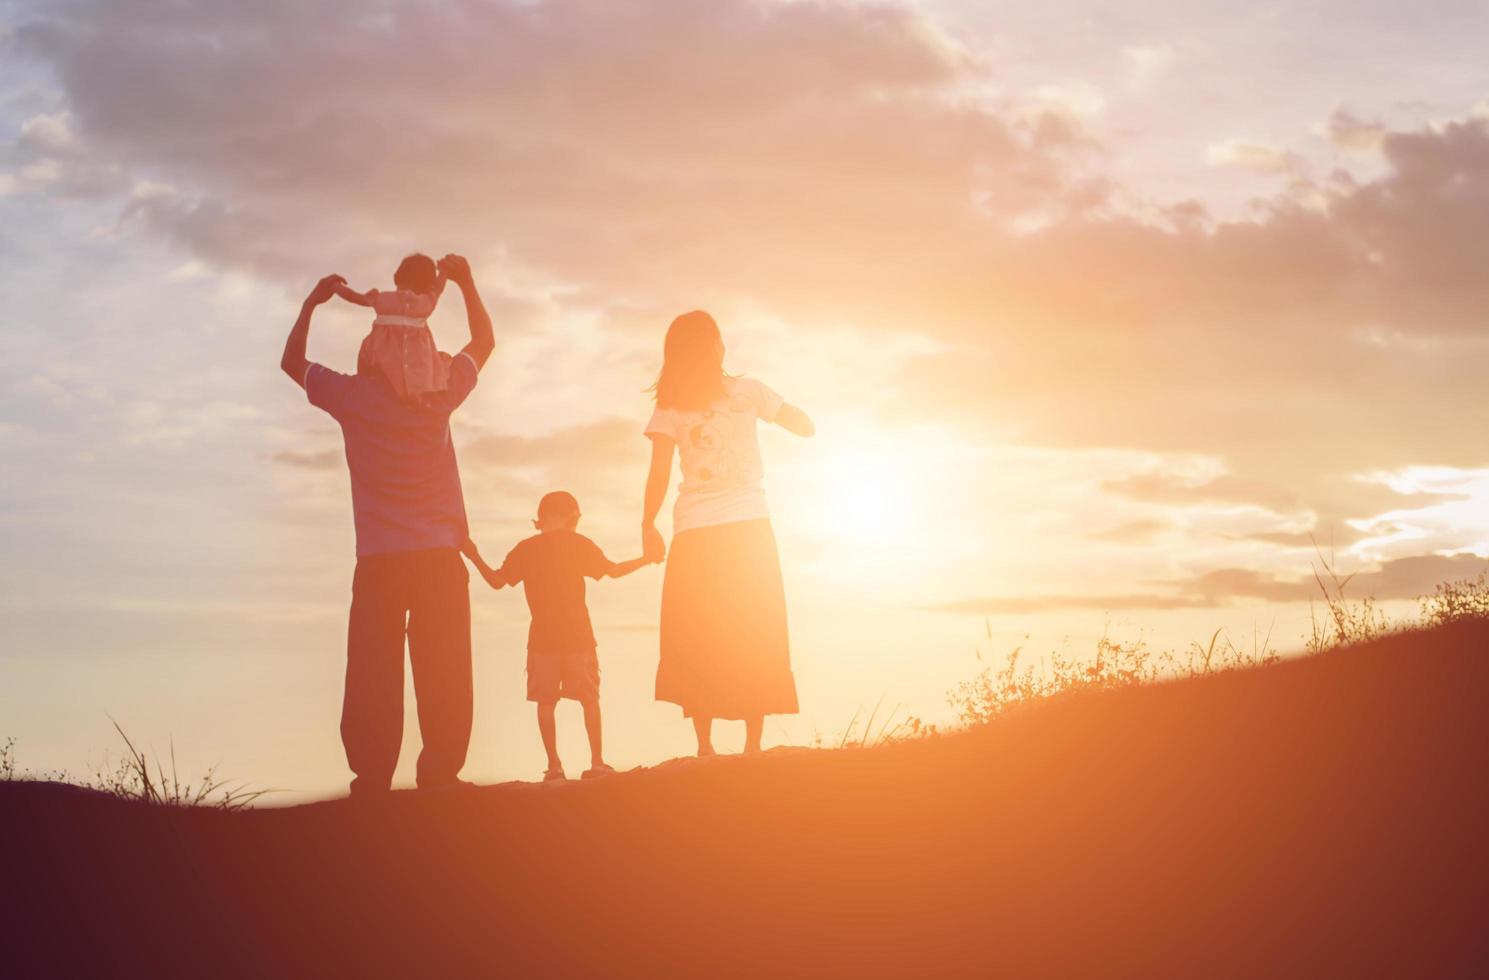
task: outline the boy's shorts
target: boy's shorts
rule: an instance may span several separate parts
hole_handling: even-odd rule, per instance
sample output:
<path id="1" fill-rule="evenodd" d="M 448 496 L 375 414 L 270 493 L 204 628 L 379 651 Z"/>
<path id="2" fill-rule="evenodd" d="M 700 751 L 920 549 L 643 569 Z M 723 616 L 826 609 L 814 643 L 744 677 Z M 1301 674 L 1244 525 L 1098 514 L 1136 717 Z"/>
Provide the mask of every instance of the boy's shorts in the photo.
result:
<path id="1" fill-rule="evenodd" d="M 529 651 L 527 662 L 527 700 L 539 703 L 552 703 L 564 697 L 584 703 L 597 701 L 599 696 L 599 668 L 595 647 L 582 650 L 559 653 Z"/>

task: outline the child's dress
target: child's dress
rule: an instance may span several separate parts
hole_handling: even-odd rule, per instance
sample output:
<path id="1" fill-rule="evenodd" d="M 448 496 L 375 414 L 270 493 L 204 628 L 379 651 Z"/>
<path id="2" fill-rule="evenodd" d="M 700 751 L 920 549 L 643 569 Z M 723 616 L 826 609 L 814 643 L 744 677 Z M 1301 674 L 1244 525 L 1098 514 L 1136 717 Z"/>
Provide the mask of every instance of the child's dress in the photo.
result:
<path id="1" fill-rule="evenodd" d="M 393 291 L 373 290 L 369 292 L 376 315 L 371 333 L 364 340 L 359 355 L 359 366 L 371 365 L 382 372 L 399 398 L 411 402 L 419 402 L 425 394 L 446 390 L 451 356 L 437 350 L 426 320 L 437 304 L 436 296 L 403 290 Z"/>

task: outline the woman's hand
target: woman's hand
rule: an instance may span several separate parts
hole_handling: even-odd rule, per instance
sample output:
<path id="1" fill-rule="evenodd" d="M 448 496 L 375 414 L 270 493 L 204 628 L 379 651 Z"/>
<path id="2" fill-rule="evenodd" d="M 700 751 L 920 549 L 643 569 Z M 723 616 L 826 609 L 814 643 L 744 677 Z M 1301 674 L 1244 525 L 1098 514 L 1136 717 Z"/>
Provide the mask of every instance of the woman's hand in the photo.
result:
<path id="1" fill-rule="evenodd" d="M 642 526 L 642 549 L 643 555 L 649 562 L 660 563 L 666 558 L 666 545 L 665 540 L 660 532 L 653 523 L 647 523 Z"/>
<path id="2" fill-rule="evenodd" d="M 500 590 L 507 584 L 497 569 L 484 565 L 479 570 L 482 577 L 490 587 L 496 590 Z"/>

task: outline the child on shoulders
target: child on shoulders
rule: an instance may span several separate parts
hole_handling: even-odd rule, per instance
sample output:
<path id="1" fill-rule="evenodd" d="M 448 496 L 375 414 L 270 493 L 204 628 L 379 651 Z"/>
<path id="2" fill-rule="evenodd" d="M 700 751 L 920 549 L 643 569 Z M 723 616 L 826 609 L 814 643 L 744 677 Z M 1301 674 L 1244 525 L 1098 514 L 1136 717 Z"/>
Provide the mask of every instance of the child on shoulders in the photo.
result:
<path id="1" fill-rule="evenodd" d="M 370 366 L 381 372 L 398 398 L 418 404 L 425 394 L 447 390 L 450 356 L 437 350 L 427 319 L 435 309 L 446 283 L 446 275 L 428 255 L 414 254 L 404 258 L 393 275 L 395 290 L 355 291 L 343 284 L 335 287 L 335 294 L 353 304 L 372 308 L 376 314 L 371 331 L 363 343 L 358 358 L 359 370 Z"/>

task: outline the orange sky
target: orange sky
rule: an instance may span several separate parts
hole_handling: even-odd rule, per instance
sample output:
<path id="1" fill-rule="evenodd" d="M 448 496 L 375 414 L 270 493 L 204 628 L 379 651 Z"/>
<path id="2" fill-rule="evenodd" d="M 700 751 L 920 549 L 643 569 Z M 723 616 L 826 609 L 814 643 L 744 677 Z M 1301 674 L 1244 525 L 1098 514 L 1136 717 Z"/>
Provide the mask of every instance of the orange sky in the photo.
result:
<path id="1" fill-rule="evenodd" d="M 1489 239 L 1489 72 L 1472 40 L 1488 26 L 1476 6 L 1451 3 L 1406 21 L 1390 4 L 1255 7 L 1141 2 L 1116 12 L 1074 2 L 990 13 L 986 5 L 745 2 L 374 4 L 334 10 L 291 4 L 0 4 L 0 229 L 8 353 L 0 372 L 0 446 L 9 461 L 0 495 L 0 736 L 17 735 L 22 764 L 84 769 L 112 744 L 109 714 L 146 742 L 298 795 L 335 790 L 344 774 L 335 732 L 353 531 L 337 432 L 275 370 L 282 338 L 314 278 L 335 270 L 359 288 L 385 285 L 406 250 L 468 253 L 497 324 L 498 349 L 455 427 L 474 535 L 497 555 L 521 535 L 541 493 L 562 486 L 580 496 L 587 530 L 616 559 L 633 553 L 647 448 L 640 433 L 668 319 L 703 306 L 723 325 L 732 369 L 758 376 L 812 413 L 820 435 L 806 444 L 772 430 L 761 437 L 786 572 L 803 715 L 769 723 L 767 739 L 809 744 L 878 702 L 942 719 L 945 689 L 1014 647 L 1083 652 L 1103 630 L 1177 647 L 1224 627 L 1244 647 L 1255 629 L 1293 647 L 1307 631 L 1311 538 L 1330 544 L 1361 590 L 1404 603 L 1442 578 L 1476 574 L 1489 550 L 1484 241 Z M 594 587 L 612 759 L 623 766 L 686 751 L 689 735 L 676 710 L 650 702 L 659 573 Z M 477 726 L 468 775 L 481 780 L 533 776 L 542 760 L 521 689 L 521 599 L 476 592 Z M 327 306 L 312 331 L 311 357 L 348 368 L 366 322 L 359 311 Z M 462 342 L 463 311 L 452 293 L 432 322 L 444 347 Z M 566 750 L 578 758 L 578 725 L 562 724 Z"/>

